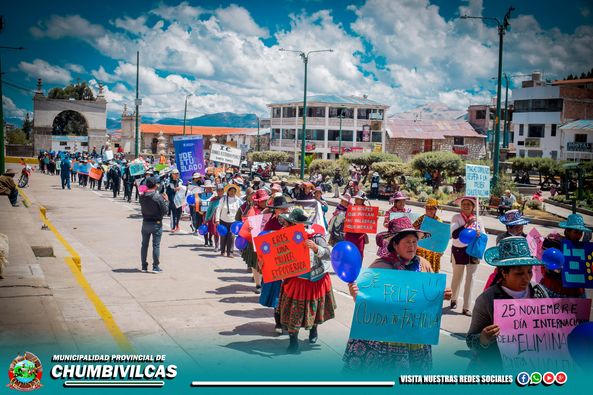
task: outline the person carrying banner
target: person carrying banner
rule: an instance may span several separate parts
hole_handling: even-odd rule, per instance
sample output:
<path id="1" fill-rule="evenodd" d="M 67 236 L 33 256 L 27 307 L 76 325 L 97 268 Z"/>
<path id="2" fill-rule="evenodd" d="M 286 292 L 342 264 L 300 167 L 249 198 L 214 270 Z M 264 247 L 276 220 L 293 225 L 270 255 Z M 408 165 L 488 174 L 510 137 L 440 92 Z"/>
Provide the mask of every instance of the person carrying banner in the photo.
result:
<path id="1" fill-rule="evenodd" d="M 298 334 L 301 327 L 309 331 L 309 341 L 312 345 L 318 341 L 318 325 L 335 317 L 334 311 L 336 307 L 331 280 L 328 272 L 329 266 L 330 248 L 321 234 L 312 232 L 305 243 L 309 250 L 311 262 L 311 271 L 301 276 L 285 279 L 283 283 L 279 303 L 280 316 L 281 324 L 288 328 L 289 336 L 289 345 L 287 352 L 291 354 L 299 354 Z M 296 224 L 310 225 L 309 219 L 301 208 L 295 208 L 288 214 L 281 214 L 280 218 L 284 221 L 283 227 L 289 227 Z"/>
<path id="2" fill-rule="evenodd" d="M 205 217 L 208 227 L 208 233 L 210 245 L 212 246 L 212 236 L 214 240 L 214 244 L 215 252 L 219 250 L 219 245 L 220 238 L 218 233 L 216 227 L 217 218 L 216 213 L 221 200 L 224 195 L 224 186 L 221 184 L 216 184 L 216 194 L 213 194 L 209 200 L 208 208 Z"/>
<path id="3" fill-rule="evenodd" d="M 466 338 L 466 342 L 473 355 L 469 366 L 473 370 L 495 371 L 502 369 L 502 362 L 497 343 L 497 337 L 500 332 L 500 327 L 494 324 L 494 299 L 521 299 L 538 297 L 530 283 L 533 275 L 533 265 L 544 265 L 540 260 L 535 257 L 531 256 L 527 241 L 524 237 L 512 236 L 502 240 L 498 246 L 487 249 L 484 256 L 486 263 L 497 268 L 497 275 L 489 288 L 482 293 L 476 300 L 469 329 Z"/>
<path id="4" fill-rule="evenodd" d="M 179 221 L 181 217 L 182 207 L 176 207 L 175 202 L 175 194 L 180 190 L 181 186 L 181 181 L 179 177 L 179 170 L 173 169 L 170 176 L 169 183 L 166 189 L 166 193 L 168 197 L 169 205 L 169 210 L 171 214 L 171 233 L 179 231 Z"/>
<path id="5" fill-rule="evenodd" d="M 224 190 L 225 194 L 218 205 L 216 215 L 216 226 L 220 225 L 224 226 L 227 230 L 226 234 L 220 234 L 220 242 L 221 256 L 225 255 L 230 258 L 233 258 L 234 240 L 234 236 L 230 229 L 232 224 L 235 220 L 236 215 L 242 203 L 241 199 L 236 195 L 239 191 L 239 186 L 232 184 L 228 184 Z"/>
<path id="6" fill-rule="evenodd" d="M 391 213 L 410 213 L 411 211 L 410 209 L 405 207 L 405 201 L 407 200 L 407 196 L 401 191 L 397 191 L 389 200 L 393 205 L 390 209 L 385 212 L 383 226 L 387 227 L 391 219 Z"/>
<path id="7" fill-rule="evenodd" d="M 344 232 L 344 240 L 352 243 L 356 246 L 359 251 L 362 259 L 364 256 L 364 247 L 369 241 L 367 233 L 362 233 Z M 364 206 L 367 200 L 368 200 L 363 192 L 359 191 L 357 195 L 354 198 L 354 206 Z"/>
<path id="8" fill-rule="evenodd" d="M 479 222 L 475 214 L 476 202 L 476 198 L 471 196 L 465 196 L 460 199 L 460 204 L 461 212 L 453 216 L 451 222 L 451 232 L 452 242 L 451 259 L 453 270 L 452 287 L 453 293 L 451 301 L 451 309 L 456 309 L 459 292 L 462 279 L 465 271 L 465 278 L 463 299 L 463 308 L 462 313 L 467 316 L 471 316 L 472 288 L 474 275 L 477 270 L 480 259 L 469 256 L 466 251 L 467 245 L 459 239 L 460 234 L 464 229 L 469 228 L 476 230 L 476 238 L 484 228 L 483 224 Z"/>
<path id="9" fill-rule="evenodd" d="M 430 370 L 432 366 L 432 349 L 430 344 L 418 344 L 398 343 L 353 339 L 349 339 L 343 359 L 346 369 L 356 370 L 365 369 L 395 369 L 396 371 L 425 372 Z M 379 257 L 368 268 L 399 270 L 432 273 L 432 267 L 427 260 L 417 255 L 417 244 L 419 239 L 430 236 L 430 234 L 414 228 L 409 218 L 401 217 L 390 221 L 389 231 L 384 233 L 382 239 L 383 246 L 378 253 Z M 355 301 L 359 290 L 357 284 L 353 282 L 348 284 L 350 293 Z M 444 292 L 444 300 L 451 299 L 451 289 L 446 288 Z"/>
<path id="10" fill-rule="evenodd" d="M 335 210 L 328 224 L 328 229 L 329 239 L 328 243 L 333 246 L 344 239 L 344 229 L 345 219 L 348 207 L 350 205 L 351 197 L 349 194 L 345 194 L 340 197 L 340 201 Z"/>
<path id="11" fill-rule="evenodd" d="M 421 216 L 413 223 L 413 227 L 418 230 L 419 230 L 425 217 L 428 217 L 440 222 L 443 222 L 436 214 L 439 207 L 439 201 L 433 198 L 428 198 L 425 205 L 425 214 Z M 417 255 L 424 258 L 431 264 L 432 270 L 435 274 L 440 272 L 440 262 L 442 254 L 419 247 L 418 246 Z"/>
<path id="12" fill-rule="evenodd" d="M 143 272 L 147 272 L 148 268 L 147 258 L 148 244 L 152 235 L 153 259 L 153 272 L 158 273 L 162 271 L 160 267 L 160 244 L 162 233 L 162 218 L 167 213 L 168 207 L 165 197 L 167 195 L 162 195 L 156 191 L 157 184 L 156 179 L 151 177 L 146 180 L 146 185 L 148 189 L 145 193 L 140 196 L 140 203 L 143 219 L 141 232 L 142 236 L 141 255 L 141 268 Z"/>
<path id="13" fill-rule="evenodd" d="M 280 318 L 279 301 L 282 284 L 281 280 L 261 284 L 261 293 L 259 303 L 263 306 L 274 308 L 275 332 L 279 334 L 283 334 L 283 329 Z M 285 196 L 281 195 L 277 195 L 273 199 L 267 209 L 262 212 L 265 214 L 270 214 L 272 215 L 268 220 L 263 227 L 263 231 L 274 231 L 282 229 L 284 221 L 280 216 L 287 213 L 293 204 L 288 202 Z M 261 263 L 258 263 L 257 269 L 261 272 Z"/>

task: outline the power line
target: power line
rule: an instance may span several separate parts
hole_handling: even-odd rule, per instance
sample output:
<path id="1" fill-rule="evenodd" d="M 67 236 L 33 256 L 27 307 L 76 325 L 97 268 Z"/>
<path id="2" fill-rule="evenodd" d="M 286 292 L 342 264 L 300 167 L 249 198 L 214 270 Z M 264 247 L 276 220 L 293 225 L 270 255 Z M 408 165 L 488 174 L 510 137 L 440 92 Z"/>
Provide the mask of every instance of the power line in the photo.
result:
<path id="1" fill-rule="evenodd" d="M 25 91 L 29 93 L 34 93 L 36 92 L 32 89 L 20 86 L 20 85 L 13 83 L 4 79 L 3 79 L 2 83 L 13 88 Z"/>

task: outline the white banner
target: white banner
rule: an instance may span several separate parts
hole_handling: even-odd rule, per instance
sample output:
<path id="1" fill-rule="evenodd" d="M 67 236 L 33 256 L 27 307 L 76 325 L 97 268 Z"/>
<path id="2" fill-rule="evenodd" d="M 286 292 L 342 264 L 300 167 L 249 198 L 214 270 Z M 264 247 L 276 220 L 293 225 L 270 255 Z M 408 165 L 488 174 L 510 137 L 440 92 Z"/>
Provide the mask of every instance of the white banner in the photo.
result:
<path id="1" fill-rule="evenodd" d="M 221 144 L 213 143 L 211 149 L 210 160 L 212 161 L 229 164 L 235 166 L 239 166 L 241 161 L 241 149 L 234 148 Z"/>

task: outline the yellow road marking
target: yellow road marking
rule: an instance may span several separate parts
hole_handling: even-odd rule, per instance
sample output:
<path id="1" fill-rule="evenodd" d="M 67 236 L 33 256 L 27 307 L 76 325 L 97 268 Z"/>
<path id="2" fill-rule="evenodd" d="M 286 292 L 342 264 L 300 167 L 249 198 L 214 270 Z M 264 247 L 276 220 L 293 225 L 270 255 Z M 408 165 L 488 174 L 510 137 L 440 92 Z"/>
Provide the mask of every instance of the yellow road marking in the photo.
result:
<path id="1" fill-rule="evenodd" d="M 92 288 L 81 271 L 81 259 L 79 255 L 52 224 L 47 217 L 45 207 L 40 206 L 40 218 L 49 229 L 53 232 L 55 236 L 71 255 L 70 257 L 65 257 L 64 259 L 78 283 L 85 293 L 88 298 L 94 306 L 99 315 L 103 321 L 107 329 L 118 345 L 124 352 L 134 353 L 134 349 L 132 345 L 116 323 L 111 313 L 99 297 Z"/>

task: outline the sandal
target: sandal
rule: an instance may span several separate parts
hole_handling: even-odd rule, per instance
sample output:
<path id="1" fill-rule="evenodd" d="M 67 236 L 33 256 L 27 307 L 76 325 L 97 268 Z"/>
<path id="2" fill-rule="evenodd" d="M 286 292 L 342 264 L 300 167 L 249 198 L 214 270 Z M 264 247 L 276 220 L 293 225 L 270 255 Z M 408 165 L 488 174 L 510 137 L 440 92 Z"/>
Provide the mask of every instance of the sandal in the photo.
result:
<path id="1" fill-rule="evenodd" d="M 472 316 L 472 312 L 468 309 L 464 309 L 462 313 L 467 316 L 470 317 Z"/>
<path id="2" fill-rule="evenodd" d="M 457 305 L 457 302 L 455 301 L 451 301 L 450 304 L 450 308 L 452 309 L 456 309 Z"/>

